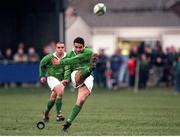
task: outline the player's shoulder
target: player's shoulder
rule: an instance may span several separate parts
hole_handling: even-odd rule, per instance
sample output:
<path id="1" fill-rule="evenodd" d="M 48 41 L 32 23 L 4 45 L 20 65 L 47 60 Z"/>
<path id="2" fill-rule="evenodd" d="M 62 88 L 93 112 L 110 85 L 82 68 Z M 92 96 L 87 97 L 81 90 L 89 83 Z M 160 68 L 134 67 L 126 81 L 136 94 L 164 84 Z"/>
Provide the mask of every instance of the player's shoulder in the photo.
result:
<path id="1" fill-rule="evenodd" d="M 84 52 L 92 52 L 92 49 L 88 47 L 85 47 L 84 50 Z"/>
<path id="2" fill-rule="evenodd" d="M 64 52 L 64 57 L 61 59 L 65 59 L 68 58 L 69 54 L 68 56 L 69 53 L 68 52 Z"/>

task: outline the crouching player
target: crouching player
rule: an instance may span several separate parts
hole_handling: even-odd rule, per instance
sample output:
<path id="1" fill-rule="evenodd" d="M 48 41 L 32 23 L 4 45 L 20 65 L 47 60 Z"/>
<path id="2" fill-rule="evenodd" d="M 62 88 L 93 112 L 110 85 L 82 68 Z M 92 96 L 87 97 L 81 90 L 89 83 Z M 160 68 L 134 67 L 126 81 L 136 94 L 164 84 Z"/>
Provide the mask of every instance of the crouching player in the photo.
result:
<path id="1" fill-rule="evenodd" d="M 47 55 L 41 60 L 39 69 L 40 73 L 40 82 L 43 84 L 45 84 L 47 79 L 47 83 L 51 91 L 51 93 L 50 98 L 48 102 L 47 107 L 44 112 L 43 118 L 44 122 L 50 121 L 49 120 L 49 113 L 55 103 L 56 105 L 56 109 L 57 113 L 56 120 L 59 121 L 63 121 L 64 119 L 64 118 L 61 113 L 62 101 L 62 100 L 64 93 L 64 86 L 66 86 L 67 80 L 62 80 L 67 78 L 66 77 L 64 71 L 65 73 L 64 67 L 65 69 L 65 66 L 61 64 L 62 65 L 53 65 L 51 62 L 52 59 L 55 58 L 58 60 L 64 59 L 66 55 L 64 43 L 60 42 L 56 43 L 55 52 Z"/>
<path id="2" fill-rule="evenodd" d="M 84 43 L 84 39 L 80 37 L 78 37 L 74 40 L 73 45 L 73 50 L 68 53 L 67 54 L 67 58 L 60 60 L 59 63 L 63 65 L 69 65 L 69 71 L 74 88 L 76 88 L 78 89 L 78 93 L 77 97 L 76 102 L 73 106 L 71 111 L 64 125 L 63 126 L 63 131 L 67 131 L 67 130 L 71 125 L 72 123 L 79 113 L 80 112 L 83 105 L 87 99 L 91 92 L 93 87 L 93 81 L 94 79 L 92 75 L 91 74 L 96 65 L 97 57 L 97 56 L 95 53 L 93 56 L 93 53 L 91 49 L 90 48 L 86 48 Z M 54 60 L 54 64 L 59 64 L 55 61 Z"/>

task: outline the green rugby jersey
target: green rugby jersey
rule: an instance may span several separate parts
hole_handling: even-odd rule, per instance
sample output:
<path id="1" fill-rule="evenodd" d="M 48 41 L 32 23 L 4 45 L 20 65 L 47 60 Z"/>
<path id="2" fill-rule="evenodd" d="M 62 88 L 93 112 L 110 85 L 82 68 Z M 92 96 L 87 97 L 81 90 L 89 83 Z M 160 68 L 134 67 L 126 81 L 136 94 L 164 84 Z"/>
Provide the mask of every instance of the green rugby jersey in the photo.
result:
<path id="1" fill-rule="evenodd" d="M 50 53 L 52 54 L 49 54 L 44 57 L 43 58 L 40 62 L 39 70 L 41 78 L 43 76 L 47 77 L 49 76 L 53 76 L 57 78 L 59 80 L 67 79 L 65 75 L 64 77 L 65 71 L 65 66 L 62 64 L 58 65 L 54 65 L 51 63 L 51 59 L 55 57 L 58 58 L 55 53 Z M 63 58 L 66 58 L 66 52 L 64 56 Z"/>
<path id="2" fill-rule="evenodd" d="M 84 48 L 84 49 L 81 53 L 77 54 L 72 50 L 73 51 L 68 52 L 66 57 L 68 57 L 63 59 L 59 62 L 62 62 L 59 64 L 66 65 L 70 65 L 68 66 L 70 70 L 71 69 L 72 70 L 68 72 L 70 73 L 75 70 L 80 70 L 80 71 L 84 69 L 89 68 L 90 65 L 89 65 L 91 57 L 92 57 L 93 53 L 91 49 L 89 48 Z"/>

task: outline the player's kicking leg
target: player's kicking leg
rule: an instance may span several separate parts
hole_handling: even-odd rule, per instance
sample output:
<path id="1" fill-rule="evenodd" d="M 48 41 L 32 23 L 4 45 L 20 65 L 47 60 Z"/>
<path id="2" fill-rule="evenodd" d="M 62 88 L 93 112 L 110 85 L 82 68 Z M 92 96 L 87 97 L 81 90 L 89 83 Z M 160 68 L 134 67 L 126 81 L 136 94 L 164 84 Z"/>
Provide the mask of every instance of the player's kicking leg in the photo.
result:
<path id="1" fill-rule="evenodd" d="M 86 86 L 83 86 L 79 88 L 78 91 L 78 95 L 76 103 L 73 107 L 69 115 L 67 120 L 63 126 L 63 131 L 67 131 L 73 121 L 77 116 L 81 110 L 82 107 L 84 103 L 88 97 L 90 93 Z"/>
<path id="2" fill-rule="evenodd" d="M 71 111 L 68 117 L 68 118 L 63 126 L 63 131 L 67 131 L 68 129 L 71 125 L 73 121 L 77 116 L 81 110 L 82 107 L 88 97 L 89 96 L 93 86 L 93 78 L 90 74 L 90 76 L 86 78 L 82 86 L 78 88 L 78 94 L 76 102 Z M 73 72 L 71 76 L 73 77 Z"/>

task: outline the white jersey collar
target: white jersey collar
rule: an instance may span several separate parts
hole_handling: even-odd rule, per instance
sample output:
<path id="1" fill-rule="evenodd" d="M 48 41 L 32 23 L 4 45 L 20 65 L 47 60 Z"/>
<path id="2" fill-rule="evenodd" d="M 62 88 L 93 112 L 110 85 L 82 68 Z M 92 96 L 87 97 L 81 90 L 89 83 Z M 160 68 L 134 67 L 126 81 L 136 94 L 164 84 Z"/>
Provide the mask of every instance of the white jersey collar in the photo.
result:
<path id="1" fill-rule="evenodd" d="M 64 56 L 61 58 L 59 58 L 56 54 L 56 52 L 54 52 L 53 55 L 55 57 L 59 60 L 64 58 L 66 56 L 66 52 L 64 52 Z"/>

